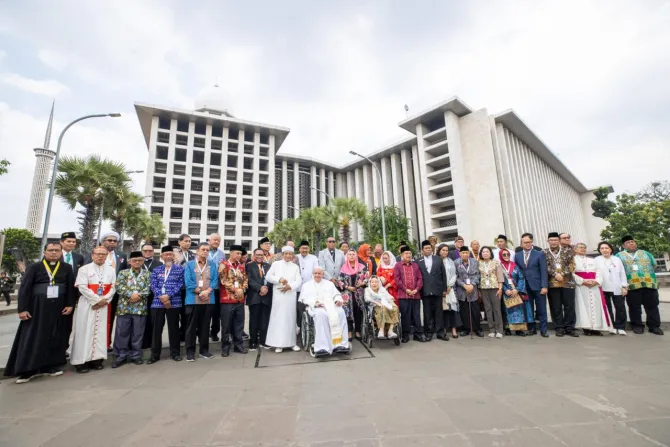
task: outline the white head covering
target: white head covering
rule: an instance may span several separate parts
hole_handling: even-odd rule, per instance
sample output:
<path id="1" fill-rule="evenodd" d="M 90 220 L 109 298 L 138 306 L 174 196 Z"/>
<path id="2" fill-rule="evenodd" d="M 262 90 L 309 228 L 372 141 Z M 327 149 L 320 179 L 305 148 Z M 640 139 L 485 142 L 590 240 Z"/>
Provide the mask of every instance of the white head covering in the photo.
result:
<path id="1" fill-rule="evenodd" d="M 102 233 L 102 234 L 99 239 L 100 244 L 105 238 L 106 238 L 109 236 L 113 236 L 118 240 L 116 241 L 120 241 L 120 236 L 117 232 L 113 231 L 107 231 L 109 232 Z"/>
<path id="2" fill-rule="evenodd" d="M 293 253 L 295 252 L 294 248 L 290 246 L 284 246 L 281 251 L 283 252 L 281 253 L 288 252 L 286 251 Z"/>
<path id="3" fill-rule="evenodd" d="M 385 251 L 384 254 L 387 254 L 390 260 L 390 262 L 388 263 L 384 263 L 383 258 L 383 254 L 381 259 L 380 260 L 380 267 L 383 269 L 392 269 L 395 265 L 397 261 L 396 260 L 395 256 L 389 251 Z"/>

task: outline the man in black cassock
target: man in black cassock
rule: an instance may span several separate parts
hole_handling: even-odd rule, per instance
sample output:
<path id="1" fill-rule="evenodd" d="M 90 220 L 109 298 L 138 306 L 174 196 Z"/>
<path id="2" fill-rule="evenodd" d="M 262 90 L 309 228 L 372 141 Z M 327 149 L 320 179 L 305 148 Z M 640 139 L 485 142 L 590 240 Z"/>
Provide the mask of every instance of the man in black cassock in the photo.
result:
<path id="1" fill-rule="evenodd" d="M 61 246 L 56 241 L 45 246 L 43 259 L 29 266 L 24 275 L 18 297 L 18 309 L 20 322 L 5 371 L 5 376 L 19 376 L 16 383 L 25 383 L 38 376 L 60 376 L 63 372 L 57 367 L 66 363 L 66 351 L 68 342 L 67 317 L 72 312 L 74 303 L 74 280 L 72 266 L 59 260 L 62 254 Z"/>

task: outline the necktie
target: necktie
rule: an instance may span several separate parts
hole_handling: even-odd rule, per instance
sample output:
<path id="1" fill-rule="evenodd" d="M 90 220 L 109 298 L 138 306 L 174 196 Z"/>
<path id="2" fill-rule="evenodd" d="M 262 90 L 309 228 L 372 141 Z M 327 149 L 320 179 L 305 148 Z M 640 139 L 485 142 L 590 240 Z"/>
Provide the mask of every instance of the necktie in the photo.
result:
<path id="1" fill-rule="evenodd" d="M 262 279 L 263 277 L 263 273 L 264 275 L 263 271 L 262 266 L 263 265 L 259 264 L 258 265 L 260 276 Z"/>
<path id="2" fill-rule="evenodd" d="M 530 251 L 525 251 L 524 254 L 524 262 L 527 267 L 528 263 L 530 255 Z"/>
<path id="3" fill-rule="evenodd" d="M 335 261 L 335 250 L 331 250 L 330 253 L 332 257 L 333 261 Z"/>
<path id="4" fill-rule="evenodd" d="M 66 263 L 71 264 L 71 253 L 67 253 L 65 257 L 65 259 Z"/>
<path id="5" fill-rule="evenodd" d="M 116 267 L 116 262 L 115 257 L 113 252 L 110 252 L 108 255 L 108 262 L 111 267 L 114 268 Z"/>

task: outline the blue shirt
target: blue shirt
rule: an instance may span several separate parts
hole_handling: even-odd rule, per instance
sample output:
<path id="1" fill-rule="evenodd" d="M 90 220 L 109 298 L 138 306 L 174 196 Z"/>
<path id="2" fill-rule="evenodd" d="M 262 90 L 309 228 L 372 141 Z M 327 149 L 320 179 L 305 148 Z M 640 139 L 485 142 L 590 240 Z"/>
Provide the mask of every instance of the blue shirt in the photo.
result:
<path id="1" fill-rule="evenodd" d="M 186 263 L 184 274 L 184 279 L 186 291 L 185 301 L 185 305 L 195 305 L 195 289 L 198 288 L 198 278 L 199 276 L 196 265 L 197 260 L 193 260 Z M 209 268 L 209 286 L 213 289 L 210 295 L 210 304 L 215 304 L 215 297 L 218 303 L 218 297 L 216 297 L 214 292 L 218 287 L 219 282 L 218 265 L 212 261 L 206 261 Z"/>
<path id="2" fill-rule="evenodd" d="M 165 264 L 154 269 L 151 275 L 151 289 L 154 295 L 153 301 L 150 308 L 164 308 L 163 304 L 160 300 L 160 296 L 165 295 L 169 295 L 172 308 L 182 306 L 181 297 L 181 289 L 184 283 L 184 268 L 179 265 L 173 264 L 171 269 L 167 278 L 165 278 Z"/>

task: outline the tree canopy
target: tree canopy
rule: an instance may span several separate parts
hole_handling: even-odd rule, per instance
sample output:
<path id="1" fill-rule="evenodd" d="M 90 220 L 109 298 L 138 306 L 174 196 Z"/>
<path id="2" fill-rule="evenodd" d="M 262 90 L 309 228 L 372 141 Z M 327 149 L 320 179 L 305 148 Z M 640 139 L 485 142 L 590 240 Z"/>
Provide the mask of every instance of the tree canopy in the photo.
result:
<path id="1" fill-rule="evenodd" d="M 2 260 L 2 268 L 12 275 L 18 273 L 20 270 L 17 262 L 22 262 L 26 265 L 39 257 L 41 250 L 38 242 L 30 230 L 14 228 L 6 228 L 0 232 L 5 235 L 5 242 Z"/>

